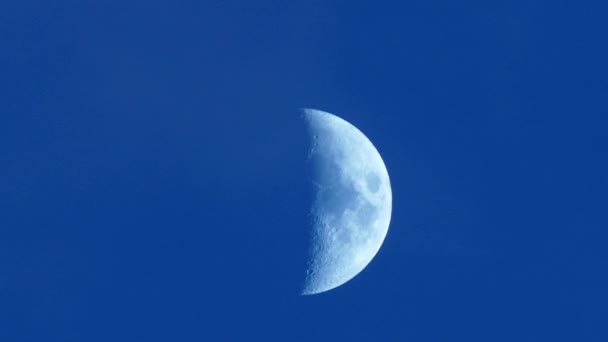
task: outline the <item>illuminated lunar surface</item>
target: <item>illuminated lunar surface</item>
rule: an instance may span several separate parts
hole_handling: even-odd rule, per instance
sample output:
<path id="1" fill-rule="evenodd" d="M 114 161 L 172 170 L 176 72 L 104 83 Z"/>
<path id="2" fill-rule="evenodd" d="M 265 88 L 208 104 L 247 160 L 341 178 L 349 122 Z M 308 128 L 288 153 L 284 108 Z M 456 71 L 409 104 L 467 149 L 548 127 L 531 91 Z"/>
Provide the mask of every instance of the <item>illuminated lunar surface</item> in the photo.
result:
<path id="1" fill-rule="evenodd" d="M 380 154 L 366 136 L 354 126 L 333 114 L 311 109 L 303 109 L 304 117 L 307 123 L 311 140 L 311 145 L 308 157 L 312 172 L 311 182 L 314 189 L 314 197 L 310 213 L 311 221 L 311 235 L 309 259 L 302 294 L 307 295 L 321 293 L 337 287 L 349 281 L 363 270 L 378 252 L 386 236 L 390 221 L 392 205 L 392 195 L 388 173 Z"/>

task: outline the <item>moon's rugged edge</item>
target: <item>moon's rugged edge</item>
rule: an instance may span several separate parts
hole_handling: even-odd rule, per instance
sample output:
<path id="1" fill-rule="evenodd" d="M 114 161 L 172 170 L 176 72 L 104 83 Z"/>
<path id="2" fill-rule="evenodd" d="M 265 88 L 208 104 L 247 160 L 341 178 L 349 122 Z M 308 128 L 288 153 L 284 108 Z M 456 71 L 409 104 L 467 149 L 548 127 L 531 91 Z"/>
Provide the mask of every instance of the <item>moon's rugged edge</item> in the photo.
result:
<path id="1" fill-rule="evenodd" d="M 312 172 L 311 180 L 315 195 L 310 213 L 312 229 L 308 265 L 302 294 L 307 295 L 321 293 L 342 285 L 357 275 L 369 264 L 380 248 L 387 233 L 390 221 L 392 205 L 392 195 L 388 173 L 380 155 L 368 138 L 355 127 L 337 116 L 318 110 L 304 109 L 303 113 L 307 123 L 311 141 L 311 145 L 308 157 Z"/>

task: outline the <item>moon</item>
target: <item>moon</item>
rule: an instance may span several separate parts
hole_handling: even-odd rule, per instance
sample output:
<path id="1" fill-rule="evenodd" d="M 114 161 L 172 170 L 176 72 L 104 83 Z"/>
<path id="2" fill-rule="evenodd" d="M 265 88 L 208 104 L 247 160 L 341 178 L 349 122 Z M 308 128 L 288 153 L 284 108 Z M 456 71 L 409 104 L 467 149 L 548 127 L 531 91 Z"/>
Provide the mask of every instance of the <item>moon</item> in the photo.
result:
<path id="1" fill-rule="evenodd" d="M 366 267 L 378 252 L 387 234 L 390 222 L 392 206 L 392 193 L 387 169 L 379 153 L 367 137 L 355 127 L 346 121 L 330 113 L 312 109 L 303 109 L 303 116 L 306 121 L 311 143 L 308 155 L 308 162 L 311 169 L 311 181 L 313 189 L 313 198 L 310 210 L 310 248 L 302 295 L 318 294 L 338 287 L 352 279 Z"/>

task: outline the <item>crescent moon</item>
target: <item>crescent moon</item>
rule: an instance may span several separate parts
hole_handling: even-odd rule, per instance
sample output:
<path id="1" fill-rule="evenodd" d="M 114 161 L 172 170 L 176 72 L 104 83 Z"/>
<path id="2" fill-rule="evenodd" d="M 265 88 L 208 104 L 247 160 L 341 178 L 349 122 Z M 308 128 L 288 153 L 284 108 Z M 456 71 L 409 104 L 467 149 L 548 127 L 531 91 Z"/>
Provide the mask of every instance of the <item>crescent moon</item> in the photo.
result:
<path id="1" fill-rule="evenodd" d="M 392 195 L 388 172 L 379 153 L 367 137 L 353 125 L 330 113 L 312 109 L 303 109 L 311 141 L 308 159 L 312 172 L 311 180 L 314 192 L 314 196 L 310 212 L 311 224 L 311 236 L 309 257 L 302 295 L 316 294 L 333 289 L 349 281 L 363 270 L 378 252 L 386 236 L 390 222 L 392 206 Z"/>

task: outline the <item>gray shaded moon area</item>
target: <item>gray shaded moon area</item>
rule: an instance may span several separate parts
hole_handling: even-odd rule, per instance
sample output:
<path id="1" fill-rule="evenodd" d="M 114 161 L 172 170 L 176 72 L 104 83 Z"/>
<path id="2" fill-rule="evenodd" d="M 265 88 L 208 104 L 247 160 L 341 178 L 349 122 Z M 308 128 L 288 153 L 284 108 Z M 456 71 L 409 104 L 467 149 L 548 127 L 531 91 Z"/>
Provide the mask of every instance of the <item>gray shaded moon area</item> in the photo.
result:
<path id="1" fill-rule="evenodd" d="M 392 195 L 388 173 L 380 155 L 369 139 L 354 126 L 335 115 L 314 109 L 303 109 L 303 114 L 308 126 L 311 142 L 308 158 L 312 173 L 311 179 L 314 196 L 310 213 L 311 223 L 311 238 L 307 269 L 302 294 L 309 295 L 324 292 L 342 285 L 360 273 L 370 262 L 379 250 L 386 236 L 390 221 L 392 206 Z"/>

